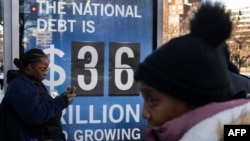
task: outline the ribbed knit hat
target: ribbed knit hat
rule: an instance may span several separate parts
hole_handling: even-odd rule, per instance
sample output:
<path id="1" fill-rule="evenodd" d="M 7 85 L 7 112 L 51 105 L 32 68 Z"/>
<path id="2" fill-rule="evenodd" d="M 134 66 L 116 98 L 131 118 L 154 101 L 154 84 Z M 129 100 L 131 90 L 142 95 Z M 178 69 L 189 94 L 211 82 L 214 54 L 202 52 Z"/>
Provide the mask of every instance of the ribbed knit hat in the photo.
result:
<path id="1" fill-rule="evenodd" d="M 230 20 L 230 14 L 225 11 L 224 6 L 219 3 L 203 3 L 196 12 L 193 19 L 190 22 L 190 33 L 186 35 L 175 38 L 160 47 L 152 53 L 142 62 L 136 68 L 134 77 L 136 81 L 141 81 L 165 93 L 190 104 L 194 106 L 200 106 L 212 102 L 217 102 L 231 99 L 230 88 L 230 78 L 226 60 L 223 52 L 222 45 L 230 36 L 232 28 L 232 24 Z"/>

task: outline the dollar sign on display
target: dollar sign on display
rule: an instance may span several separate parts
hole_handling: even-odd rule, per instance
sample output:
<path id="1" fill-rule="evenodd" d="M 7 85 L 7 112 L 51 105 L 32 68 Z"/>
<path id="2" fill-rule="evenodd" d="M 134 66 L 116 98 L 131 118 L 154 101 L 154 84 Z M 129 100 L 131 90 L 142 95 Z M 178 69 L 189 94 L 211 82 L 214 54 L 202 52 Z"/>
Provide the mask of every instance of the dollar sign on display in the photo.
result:
<path id="1" fill-rule="evenodd" d="M 63 68 L 55 64 L 55 55 L 59 56 L 61 59 L 64 55 L 64 52 L 56 48 L 54 48 L 54 45 L 50 45 L 50 48 L 45 49 L 43 50 L 45 54 L 49 55 L 50 65 L 50 71 L 48 72 L 49 74 L 49 80 L 45 79 L 43 82 L 47 85 L 50 86 L 50 89 L 55 89 L 53 88 L 60 85 L 65 81 L 66 77 L 66 74 Z M 55 76 L 57 72 L 59 76 L 58 79 L 55 80 L 56 77 Z"/>

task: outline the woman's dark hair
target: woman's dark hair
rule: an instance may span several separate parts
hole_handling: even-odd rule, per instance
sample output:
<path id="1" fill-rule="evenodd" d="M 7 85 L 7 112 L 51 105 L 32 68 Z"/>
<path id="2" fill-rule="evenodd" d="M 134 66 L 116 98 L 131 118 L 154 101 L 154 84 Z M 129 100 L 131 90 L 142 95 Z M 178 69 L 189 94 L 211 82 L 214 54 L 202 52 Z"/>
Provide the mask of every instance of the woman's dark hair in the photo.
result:
<path id="1" fill-rule="evenodd" d="M 31 49 L 27 51 L 27 52 L 22 55 L 21 55 L 20 59 L 15 58 L 14 60 L 14 64 L 17 65 L 15 66 L 21 70 L 24 70 L 29 64 L 33 64 L 40 61 L 41 58 L 46 57 L 48 56 L 41 50 L 36 48 L 33 49 Z"/>

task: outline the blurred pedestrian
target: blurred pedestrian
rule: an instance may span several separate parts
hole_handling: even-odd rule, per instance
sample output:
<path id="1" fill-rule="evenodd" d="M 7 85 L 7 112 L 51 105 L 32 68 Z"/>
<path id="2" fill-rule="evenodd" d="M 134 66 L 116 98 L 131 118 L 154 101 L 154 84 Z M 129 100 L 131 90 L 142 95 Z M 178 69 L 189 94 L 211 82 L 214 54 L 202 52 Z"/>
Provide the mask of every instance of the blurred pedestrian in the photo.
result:
<path id="1" fill-rule="evenodd" d="M 0 70 L 0 79 L 1 91 L 3 89 L 4 79 L 4 67 L 5 66 L 1 65 Z"/>
<path id="2" fill-rule="evenodd" d="M 240 74 L 240 70 L 239 69 L 230 59 L 230 52 L 228 48 L 229 48 L 227 43 L 225 43 L 221 46 L 223 46 L 223 50 L 225 54 L 225 57 L 227 61 L 228 68 L 230 72 L 231 82 L 232 94 L 236 97 L 241 97 L 243 96 L 248 97 L 248 94 L 250 94 L 250 78 L 242 74 Z"/>
<path id="3" fill-rule="evenodd" d="M 238 99 L 234 99 L 231 89 L 231 80 L 225 57 L 221 45 L 230 37 L 232 29 L 232 23 L 230 20 L 230 13 L 225 12 L 224 6 L 219 3 L 213 3 L 205 2 L 199 7 L 190 23 L 190 33 L 173 39 L 163 45 L 148 56 L 144 61 L 139 64 L 135 71 L 135 79 L 138 83 L 141 94 L 144 100 L 143 111 L 142 115 L 147 121 L 147 129 L 144 134 L 147 141 L 217 141 L 223 139 L 223 125 L 228 124 L 235 123 L 247 115 L 249 115 L 250 109 L 250 105 L 249 100 L 244 97 Z"/>

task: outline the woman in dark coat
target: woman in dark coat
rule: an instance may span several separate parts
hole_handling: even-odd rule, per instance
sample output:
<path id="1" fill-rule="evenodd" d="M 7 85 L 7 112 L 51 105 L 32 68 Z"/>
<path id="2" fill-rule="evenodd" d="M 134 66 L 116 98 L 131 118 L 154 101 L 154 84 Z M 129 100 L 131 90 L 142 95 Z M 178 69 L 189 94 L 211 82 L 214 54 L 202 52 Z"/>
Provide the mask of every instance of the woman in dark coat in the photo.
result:
<path id="1" fill-rule="evenodd" d="M 19 120 L 19 127 L 18 132 L 17 141 L 28 141 L 31 139 L 42 140 L 59 141 L 64 140 L 64 136 L 61 125 L 60 120 L 62 114 L 62 110 L 68 106 L 73 100 L 74 94 L 70 94 L 70 91 L 74 91 L 75 87 L 68 87 L 65 93 L 53 99 L 49 94 L 47 90 L 42 82 L 44 80 L 48 70 L 49 70 L 49 60 L 42 50 L 38 49 L 31 49 L 21 56 L 20 60 L 15 58 L 14 63 L 19 69 L 14 78 L 10 80 L 5 96 L 2 102 L 9 107 L 14 111 L 17 116 Z"/>

